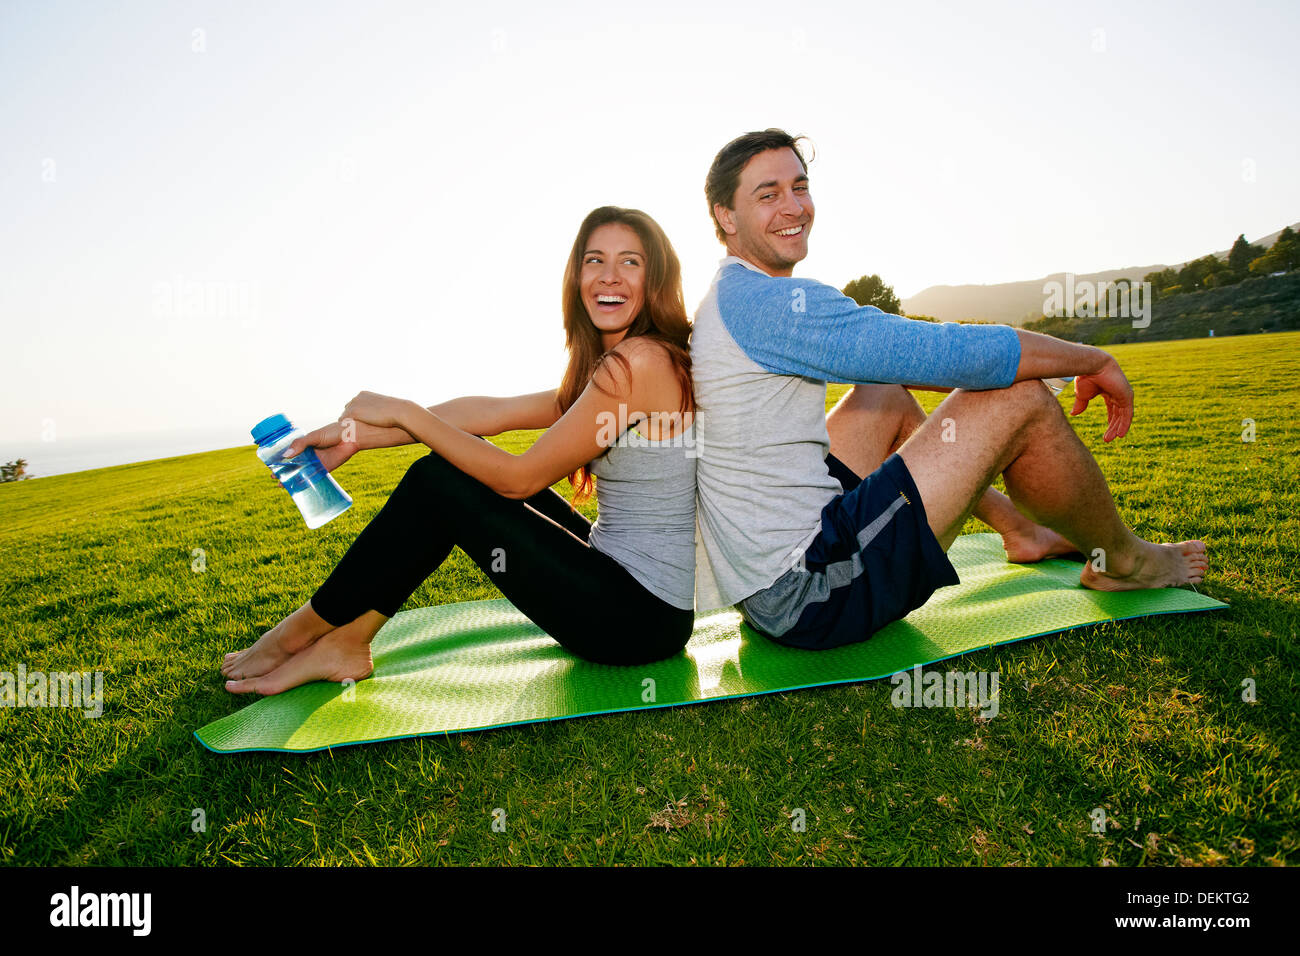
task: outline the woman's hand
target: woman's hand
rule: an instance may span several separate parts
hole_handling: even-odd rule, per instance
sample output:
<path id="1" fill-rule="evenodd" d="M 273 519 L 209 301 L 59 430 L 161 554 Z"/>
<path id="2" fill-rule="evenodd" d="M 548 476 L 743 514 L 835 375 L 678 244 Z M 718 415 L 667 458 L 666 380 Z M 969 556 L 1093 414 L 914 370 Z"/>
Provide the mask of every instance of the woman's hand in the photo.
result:
<path id="1" fill-rule="evenodd" d="M 367 391 L 362 391 L 349 402 L 340 416 L 340 421 L 349 419 L 379 427 L 401 427 L 401 419 L 410 403 L 404 400 Z"/>
<path id="2" fill-rule="evenodd" d="M 287 459 L 295 457 L 309 447 L 315 449 L 319 459 L 326 470 L 331 472 L 348 460 L 364 446 L 359 439 L 361 430 L 369 427 L 349 420 L 332 423 L 317 429 L 297 439 L 286 448 L 282 456 Z"/>
<path id="3" fill-rule="evenodd" d="M 1107 360 L 1100 371 L 1094 374 L 1077 374 L 1074 380 L 1075 402 L 1070 415 L 1078 415 L 1085 409 L 1091 400 L 1099 395 L 1103 398 L 1107 407 L 1108 425 L 1103 440 L 1109 442 L 1126 434 L 1132 422 L 1134 407 L 1134 394 L 1131 385 L 1113 357 L 1107 356 Z"/>
<path id="4" fill-rule="evenodd" d="M 289 458 L 294 457 L 309 447 L 315 448 L 318 456 L 327 471 L 332 471 L 361 450 L 390 447 L 411 443 L 413 439 L 404 430 L 397 428 L 382 428 L 352 419 L 345 419 L 319 428 L 301 437 L 287 447 L 283 457 Z"/>

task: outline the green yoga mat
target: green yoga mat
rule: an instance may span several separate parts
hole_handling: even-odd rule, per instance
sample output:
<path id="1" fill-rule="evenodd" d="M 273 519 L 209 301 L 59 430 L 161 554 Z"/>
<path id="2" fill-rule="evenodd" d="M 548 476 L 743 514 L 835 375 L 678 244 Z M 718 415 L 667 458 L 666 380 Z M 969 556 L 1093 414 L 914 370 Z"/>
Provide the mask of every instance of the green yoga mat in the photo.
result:
<path id="1" fill-rule="evenodd" d="M 1057 559 L 1027 566 L 1007 564 L 997 534 L 960 537 L 949 552 L 962 584 L 937 591 L 926 605 L 859 644 L 822 652 L 781 647 L 742 624 L 738 613 L 730 610 L 700 617 L 684 654 L 653 664 L 622 667 L 590 663 L 571 656 L 504 599 L 414 609 L 399 613 L 384 626 L 372 644 L 374 676 L 349 687 L 320 681 L 255 702 L 194 732 L 203 746 L 220 753 L 260 750 L 299 752 L 423 735 L 448 733 L 596 714 L 663 707 L 877 678 L 980 649 L 1103 621 L 1225 607 L 1223 603 L 1188 590 L 1174 589 L 1107 594 L 1079 587 L 1080 563 Z"/>

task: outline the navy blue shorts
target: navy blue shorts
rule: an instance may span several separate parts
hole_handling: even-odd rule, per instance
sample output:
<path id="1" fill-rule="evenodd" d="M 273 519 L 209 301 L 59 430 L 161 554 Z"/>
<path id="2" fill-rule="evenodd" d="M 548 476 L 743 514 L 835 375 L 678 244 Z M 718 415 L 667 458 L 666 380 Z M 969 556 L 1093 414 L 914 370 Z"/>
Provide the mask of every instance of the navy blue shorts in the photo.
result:
<path id="1" fill-rule="evenodd" d="M 828 469 L 846 491 L 832 499 L 822 510 L 820 531 L 806 549 L 801 564 L 786 572 L 771 586 L 743 600 L 738 606 L 747 623 L 780 643 L 808 649 L 825 649 L 863 641 L 881 628 L 924 604 L 936 589 L 959 583 L 959 577 L 929 526 L 920 496 L 904 461 L 895 453 L 866 479 L 861 479 L 832 455 L 826 458 Z"/>

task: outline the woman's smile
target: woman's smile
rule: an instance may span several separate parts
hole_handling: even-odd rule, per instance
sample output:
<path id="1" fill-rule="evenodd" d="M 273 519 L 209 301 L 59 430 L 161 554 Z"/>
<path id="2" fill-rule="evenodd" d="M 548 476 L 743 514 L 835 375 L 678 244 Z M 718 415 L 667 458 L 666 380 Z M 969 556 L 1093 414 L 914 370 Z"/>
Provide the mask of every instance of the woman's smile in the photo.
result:
<path id="1" fill-rule="evenodd" d="M 584 305 L 594 325 L 602 333 L 603 345 L 607 349 L 618 343 L 640 313 L 644 304 L 646 254 L 640 238 L 634 229 L 621 223 L 607 223 L 594 230 L 583 254 L 581 285 Z"/>

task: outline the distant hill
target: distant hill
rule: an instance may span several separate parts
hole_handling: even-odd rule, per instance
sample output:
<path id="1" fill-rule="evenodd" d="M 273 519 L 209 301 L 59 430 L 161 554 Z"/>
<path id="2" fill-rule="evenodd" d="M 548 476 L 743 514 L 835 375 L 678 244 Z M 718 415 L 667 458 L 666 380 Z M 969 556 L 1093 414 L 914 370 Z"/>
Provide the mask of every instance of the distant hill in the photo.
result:
<path id="1" fill-rule="evenodd" d="M 1025 328 L 1067 340 L 1095 345 L 1105 345 L 1132 342 L 1198 338 L 1256 333 L 1300 330 L 1300 272 L 1292 272 L 1277 276 L 1256 276 L 1228 286 L 1157 298 L 1152 307 L 1146 328 L 1134 328 L 1131 319 L 1107 317 L 1050 317 L 1026 324 Z"/>
<path id="2" fill-rule="evenodd" d="M 1067 273 L 1056 273 L 1039 279 L 989 285 L 932 286 L 913 296 L 902 300 L 902 309 L 907 314 L 931 316 L 941 321 L 982 321 L 1020 326 L 1041 319 L 1044 302 L 1043 284 L 1053 280 L 1065 285 Z M 1169 268 L 1168 264 L 1153 264 L 1085 274 L 1075 274 L 1075 284 L 1085 280 L 1093 282 L 1126 279 L 1139 282 L 1149 273 Z M 1271 246 L 1280 233 L 1281 229 L 1269 235 L 1252 241 L 1254 245 Z M 1229 250 L 1213 253 L 1221 259 L 1226 259 Z M 1290 228 L 1300 232 L 1300 221 Z M 1179 263 L 1171 267 L 1176 270 L 1186 263 Z"/>

